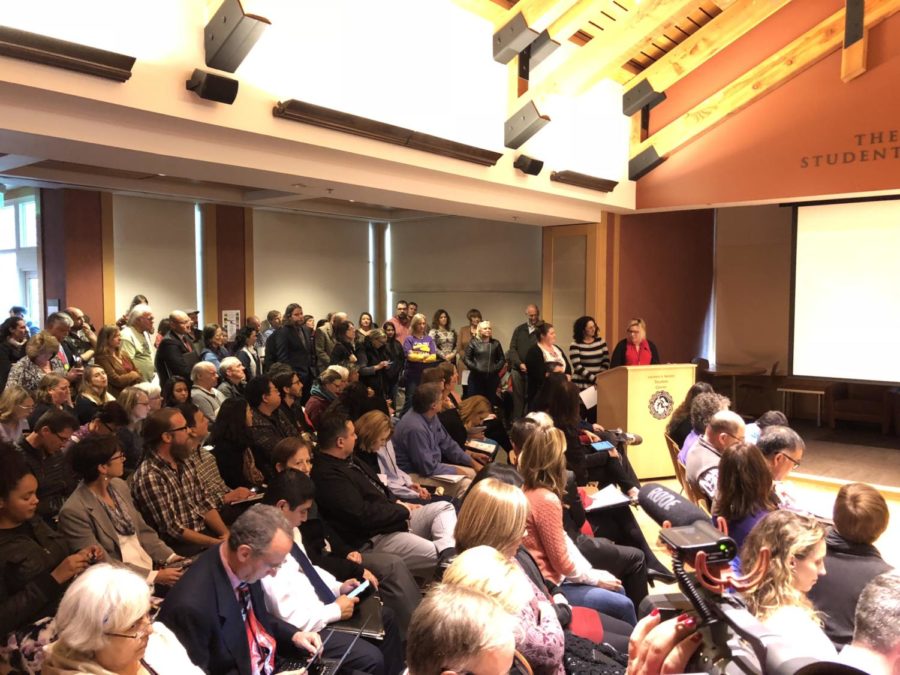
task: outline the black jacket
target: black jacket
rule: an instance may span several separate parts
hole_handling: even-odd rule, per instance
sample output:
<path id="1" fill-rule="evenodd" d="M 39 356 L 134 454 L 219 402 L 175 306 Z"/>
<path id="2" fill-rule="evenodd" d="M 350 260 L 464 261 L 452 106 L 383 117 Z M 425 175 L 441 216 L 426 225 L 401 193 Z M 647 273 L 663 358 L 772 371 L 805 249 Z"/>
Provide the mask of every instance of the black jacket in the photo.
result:
<path id="1" fill-rule="evenodd" d="M 331 365 L 335 365 L 348 366 L 351 362 L 351 356 L 356 356 L 358 359 L 357 346 L 355 343 L 340 341 L 336 341 L 331 353 L 330 360 Z"/>
<path id="2" fill-rule="evenodd" d="M 623 338 L 616 346 L 612 354 L 610 362 L 610 368 L 613 368 L 626 365 L 625 360 L 627 341 Z M 651 365 L 660 364 L 660 359 L 656 345 L 651 341 L 648 340 L 648 344 L 651 352 Z"/>
<path id="3" fill-rule="evenodd" d="M 194 663 L 205 672 L 220 675 L 251 675 L 250 654 L 246 630 L 240 606 L 221 561 L 219 547 L 215 546 L 202 554 L 167 595 L 157 618 L 174 632 Z M 258 581 L 249 586 L 254 613 L 265 629 L 277 642 L 276 654 L 293 651 L 291 638 L 297 629 L 269 613 L 266 608 L 264 591 Z"/>
<path id="4" fill-rule="evenodd" d="M 308 329 L 304 326 L 297 328 L 291 325 L 286 325 L 274 332 L 274 349 L 275 361 L 289 365 L 301 377 L 305 385 L 311 377 L 315 360 L 313 348 L 313 338 Z M 269 345 L 266 345 L 266 361 L 268 361 Z"/>
<path id="5" fill-rule="evenodd" d="M 373 470 L 353 457 L 344 460 L 319 452 L 313 462 L 312 477 L 316 486 L 317 502 L 323 516 L 340 537 L 350 546 L 357 550 L 374 535 L 408 531 L 409 511 L 395 500 L 388 489 L 382 484 Z"/>
<path id="6" fill-rule="evenodd" d="M 874 546 L 849 542 L 833 530 L 828 535 L 826 540 L 827 546 L 825 564 L 827 574 L 820 577 L 808 595 L 817 610 L 823 614 L 825 622 L 824 629 L 827 636 L 839 647 L 850 643 L 853 635 L 855 613 L 860 594 L 865 586 L 875 577 L 892 569 L 882 558 L 879 552 Z"/>
<path id="7" fill-rule="evenodd" d="M 527 383 L 527 401 L 532 401 L 544 382 L 549 371 L 545 362 L 543 352 L 539 345 L 536 343 L 528 350 L 525 360 L 528 378 Z M 572 367 L 570 362 L 564 351 L 560 347 L 560 351 L 565 365 L 564 372 L 570 375 L 572 374 Z"/>
<path id="8" fill-rule="evenodd" d="M 199 361 L 199 356 L 193 349 L 189 349 L 177 335 L 169 332 L 160 343 L 155 356 L 154 364 L 160 380 L 160 386 L 164 387 L 169 378 L 173 376 L 180 376 L 190 381 L 191 368 Z"/>
<path id="9" fill-rule="evenodd" d="M 516 327 L 511 338 L 509 350 L 507 354 L 511 367 L 517 370 L 522 363 L 525 363 L 527 353 L 530 348 L 536 344 L 538 335 L 536 330 L 529 332 L 529 327 L 527 323 L 523 323 Z"/>
<path id="10" fill-rule="evenodd" d="M 6 385 L 9 373 L 13 364 L 25 355 L 25 350 L 24 345 L 18 347 L 12 344 L 8 340 L 0 343 L 0 392 L 4 389 Z"/>
<path id="11" fill-rule="evenodd" d="M 464 357 L 465 366 L 472 371 L 488 375 L 499 373 L 505 363 L 505 359 L 502 347 L 499 341 L 492 339 L 486 343 L 477 338 L 473 338 L 468 345 Z"/>
<path id="12" fill-rule="evenodd" d="M 361 382 L 374 391 L 377 397 L 389 398 L 391 382 L 389 380 L 391 369 L 398 367 L 394 364 L 383 369 L 375 370 L 375 366 L 384 361 L 392 361 L 391 355 L 387 352 L 386 347 L 377 348 L 367 339 L 363 344 L 357 346 L 356 353 Z"/>

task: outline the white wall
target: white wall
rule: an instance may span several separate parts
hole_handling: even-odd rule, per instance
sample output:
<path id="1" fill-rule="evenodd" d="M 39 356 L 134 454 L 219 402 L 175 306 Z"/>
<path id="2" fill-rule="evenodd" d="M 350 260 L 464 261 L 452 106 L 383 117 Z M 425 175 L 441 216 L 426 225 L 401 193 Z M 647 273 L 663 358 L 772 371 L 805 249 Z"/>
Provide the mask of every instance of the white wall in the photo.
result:
<path id="1" fill-rule="evenodd" d="M 127 310 L 133 297 L 139 293 L 147 296 L 154 310 L 157 322 L 175 309 L 188 310 L 197 308 L 194 220 L 194 205 L 190 203 L 113 195 L 113 210 L 115 261 L 115 295 L 116 309 L 119 314 Z"/>
<path id="2" fill-rule="evenodd" d="M 368 224 L 364 222 L 255 210 L 253 215 L 254 229 L 254 305 L 256 313 L 263 317 L 272 308 L 283 312 L 288 303 L 299 302 L 306 313 L 314 315 L 317 320 L 329 312 L 341 310 L 348 312 L 354 321 L 368 307 Z"/>
<path id="3" fill-rule="evenodd" d="M 392 270 L 389 286 L 395 302 L 399 298 L 416 301 L 430 323 L 434 312 L 439 308 L 447 309 L 456 330 L 466 324 L 466 312 L 473 307 L 479 309 L 485 319 L 493 322 L 494 336 L 507 348 L 514 327 L 525 320 L 524 309 L 528 303 L 541 303 L 541 228 L 526 225 L 452 217 L 442 217 L 391 224 Z"/>

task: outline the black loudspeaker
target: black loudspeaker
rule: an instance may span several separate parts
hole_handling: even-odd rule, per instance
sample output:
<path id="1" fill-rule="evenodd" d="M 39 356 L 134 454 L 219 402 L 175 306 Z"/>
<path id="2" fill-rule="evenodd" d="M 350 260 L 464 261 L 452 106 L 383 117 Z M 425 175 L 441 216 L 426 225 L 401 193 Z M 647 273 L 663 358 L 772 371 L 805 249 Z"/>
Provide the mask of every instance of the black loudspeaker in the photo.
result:
<path id="1" fill-rule="evenodd" d="M 543 168 L 544 162 L 524 155 L 520 155 L 515 160 L 513 166 L 528 175 L 538 175 Z"/>
<path id="2" fill-rule="evenodd" d="M 186 83 L 186 89 L 194 91 L 200 98 L 228 104 L 232 104 L 237 96 L 239 81 L 219 75 L 195 69 L 191 77 Z"/>

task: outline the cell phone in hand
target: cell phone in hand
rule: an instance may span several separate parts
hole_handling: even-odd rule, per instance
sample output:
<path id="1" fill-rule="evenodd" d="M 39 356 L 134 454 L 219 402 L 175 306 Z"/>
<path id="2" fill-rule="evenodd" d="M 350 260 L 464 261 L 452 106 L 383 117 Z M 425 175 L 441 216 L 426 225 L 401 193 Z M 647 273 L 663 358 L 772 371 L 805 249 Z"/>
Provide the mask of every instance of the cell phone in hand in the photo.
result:
<path id="1" fill-rule="evenodd" d="M 370 583 L 367 579 L 347 594 L 347 598 L 353 598 L 358 596 L 370 587 Z"/>

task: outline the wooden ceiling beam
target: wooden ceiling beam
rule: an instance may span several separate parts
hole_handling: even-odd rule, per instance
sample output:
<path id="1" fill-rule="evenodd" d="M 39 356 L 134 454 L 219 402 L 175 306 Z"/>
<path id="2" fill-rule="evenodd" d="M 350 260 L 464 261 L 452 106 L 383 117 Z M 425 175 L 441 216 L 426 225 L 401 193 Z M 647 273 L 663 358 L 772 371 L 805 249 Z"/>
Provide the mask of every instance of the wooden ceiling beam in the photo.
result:
<path id="1" fill-rule="evenodd" d="M 634 78 L 635 85 L 626 91 L 623 97 L 623 111 L 627 116 L 645 105 L 653 105 L 665 98 L 665 90 L 690 73 L 754 28 L 791 0 L 736 0 L 724 11 L 702 28 L 685 39 L 665 55 Z"/>
<path id="2" fill-rule="evenodd" d="M 570 38 L 587 23 L 590 17 L 595 14 L 603 4 L 602 0 L 577 0 L 574 5 L 547 27 L 550 38 L 558 42 L 562 42 Z"/>
<path id="3" fill-rule="evenodd" d="M 482 18 L 494 25 L 501 21 L 508 10 L 491 0 L 453 0 L 454 4 L 466 11 Z"/>
<path id="4" fill-rule="evenodd" d="M 647 173 L 666 157 L 724 120 L 775 89 L 839 48 L 842 42 L 845 10 L 841 9 L 765 60 L 633 148 L 628 173 L 633 181 Z M 864 27 L 868 30 L 900 10 L 900 0 L 867 0 Z"/>
<path id="5" fill-rule="evenodd" d="M 841 81 L 848 82 L 866 71 L 868 32 L 864 27 L 865 4 L 863 0 L 845 0 L 845 17 L 844 36 L 841 67 Z"/>

